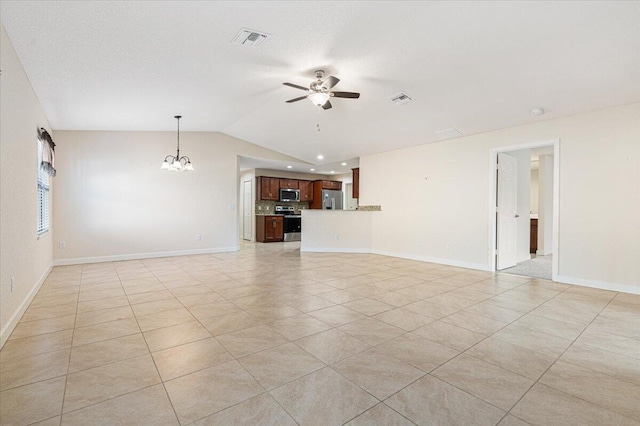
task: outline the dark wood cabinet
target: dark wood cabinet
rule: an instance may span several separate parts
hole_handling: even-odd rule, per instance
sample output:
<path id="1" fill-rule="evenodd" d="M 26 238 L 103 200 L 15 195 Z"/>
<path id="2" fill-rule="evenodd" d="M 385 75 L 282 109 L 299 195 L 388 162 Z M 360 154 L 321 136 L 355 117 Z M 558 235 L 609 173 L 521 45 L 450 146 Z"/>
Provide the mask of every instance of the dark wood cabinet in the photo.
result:
<path id="1" fill-rule="evenodd" d="M 320 185 L 321 189 L 336 190 L 341 190 L 342 188 L 342 183 L 343 182 L 339 181 L 320 180 L 320 181 L 314 181 L 314 185 L 315 183 L 316 182 L 320 182 Z"/>
<path id="2" fill-rule="evenodd" d="M 299 181 L 294 179 L 279 179 L 279 186 L 280 188 L 291 189 L 298 189 L 299 187 Z"/>
<path id="3" fill-rule="evenodd" d="M 283 216 L 278 216 L 260 215 L 256 217 L 256 240 L 263 243 L 270 242 L 278 242 L 283 241 L 284 235 L 283 220 Z"/>
<path id="4" fill-rule="evenodd" d="M 357 199 L 359 198 L 359 168 L 353 168 L 352 171 L 352 198 Z"/>
<path id="5" fill-rule="evenodd" d="M 279 201 L 280 178 L 261 177 L 257 177 L 257 200 L 266 200 Z"/>
<path id="6" fill-rule="evenodd" d="M 537 249 L 538 237 L 538 219 L 530 219 L 530 253 L 536 253 Z"/>
<path id="7" fill-rule="evenodd" d="M 317 180 L 312 182 L 313 186 L 313 197 L 311 201 L 310 208 L 313 209 L 322 209 L 322 190 L 342 190 L 342 181 Z"/>
<path id="8" fill-rule="evenodd" d="M 298 180 L 298 185 L 300 192 L 300 201 L 303 202 L 309 202 L 313 201 L 313 183 L 310 181 L 300 180 L 299 182 Z"/>

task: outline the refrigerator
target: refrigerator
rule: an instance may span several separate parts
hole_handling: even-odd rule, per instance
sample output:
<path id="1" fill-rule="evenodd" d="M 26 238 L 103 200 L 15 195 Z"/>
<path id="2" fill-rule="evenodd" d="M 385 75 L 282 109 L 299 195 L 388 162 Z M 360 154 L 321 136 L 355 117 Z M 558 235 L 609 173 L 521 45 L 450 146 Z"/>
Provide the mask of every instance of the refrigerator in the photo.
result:
<path id="1" fill-rule="evenodd" d="M 322 210 L 343 210 L 343 192 L 340 190 L 322 190 Z"/>

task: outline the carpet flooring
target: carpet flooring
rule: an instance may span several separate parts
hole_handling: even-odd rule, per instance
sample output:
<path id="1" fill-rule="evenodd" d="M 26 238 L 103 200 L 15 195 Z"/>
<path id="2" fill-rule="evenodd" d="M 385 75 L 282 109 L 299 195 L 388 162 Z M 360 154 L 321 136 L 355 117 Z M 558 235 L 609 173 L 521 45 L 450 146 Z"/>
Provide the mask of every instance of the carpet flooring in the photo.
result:
<path id="1" fill-rule="evenodd" d="M 552 255 L 548 255 L 546 256 L 542 256 L 526 261 L 518 263 L 516 266 L 502 270 L 502 272 L 538 278 L 551 280 L 552 276 Z"/>

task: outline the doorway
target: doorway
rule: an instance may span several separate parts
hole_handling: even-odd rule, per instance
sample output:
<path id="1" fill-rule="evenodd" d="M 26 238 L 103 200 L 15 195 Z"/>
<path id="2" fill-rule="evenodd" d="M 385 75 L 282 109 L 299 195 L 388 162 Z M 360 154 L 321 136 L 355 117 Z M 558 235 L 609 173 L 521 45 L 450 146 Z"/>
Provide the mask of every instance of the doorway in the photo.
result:
<path id="1" fill-rule="evenodd" d="M 243 239 L 249 241 L 251 240 L 252 234 L 252 223 L 253 219 L 252 208 L 252 180 L 247 180 L 243 182 Z"/>
<path id="2" fill-rule="evenodd" d="M 559 255 L 558 250 L 559 182 L 559 139 L 491 149 L 490 158 L 492 174 L 490 196 L 490 262 L 492 270 L 545 279 L 555 280 L 558 274 Z M 539 244 L 536 251 L 530 250 L 535 243 Z M 538 176 L 540 176 L 533 186 L 532 177 Z M 532 195 L 532 186 L 539 192 Z M 532 173 L 532 164 L 536 169 L 536 175 Z"/>

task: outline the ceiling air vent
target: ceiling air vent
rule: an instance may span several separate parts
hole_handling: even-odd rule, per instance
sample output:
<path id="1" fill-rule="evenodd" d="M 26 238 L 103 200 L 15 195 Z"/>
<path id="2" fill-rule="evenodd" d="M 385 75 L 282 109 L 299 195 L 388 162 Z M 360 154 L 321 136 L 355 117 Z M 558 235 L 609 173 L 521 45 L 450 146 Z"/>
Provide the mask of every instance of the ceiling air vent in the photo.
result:
<path id="1" fill-rule="evenodd" d="M 400 105 L 408 103 L 413 101 L 414 99 L 405 93 L 404 92 L 400 92 L 400 93 L 389 96 L 387 99 L 391 102 L 396 105 Z"/>
<path id="2" fill-rule="evenodd" d="M 232 41 L 233 44 L 237 44 L 247 46 L 257 47 L 261 45 L 270 35 L 262 32 L 251 30 L 246 28 L 242 28 Z"/>
<path id="3" fill-rule="evenodd" d="M 463 135 L 461 132 L 454 128 L 449 128 L 443 130 L 435 131 L 434 133 L 438 141 L 442 140 L 455 138 Z"/>

